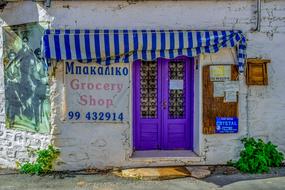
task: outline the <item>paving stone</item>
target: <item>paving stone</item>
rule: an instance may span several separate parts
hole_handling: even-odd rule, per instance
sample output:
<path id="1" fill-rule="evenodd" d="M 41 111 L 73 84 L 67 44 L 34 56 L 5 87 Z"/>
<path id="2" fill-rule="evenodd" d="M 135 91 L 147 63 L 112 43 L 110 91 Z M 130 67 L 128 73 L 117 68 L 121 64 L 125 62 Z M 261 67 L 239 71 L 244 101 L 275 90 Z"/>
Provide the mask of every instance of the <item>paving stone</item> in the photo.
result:
<path id="1" fill-rule="evenodd" d="M 211 175 L 211 171 L 209 170 L 207 166 L 202 166 L 200 167 L 194 166 L 192 167 L 186 167 L 187 170 L 191 173 L 191 177 L 198 178 L 196 179 L 201 179 L 207 177 Z"/>

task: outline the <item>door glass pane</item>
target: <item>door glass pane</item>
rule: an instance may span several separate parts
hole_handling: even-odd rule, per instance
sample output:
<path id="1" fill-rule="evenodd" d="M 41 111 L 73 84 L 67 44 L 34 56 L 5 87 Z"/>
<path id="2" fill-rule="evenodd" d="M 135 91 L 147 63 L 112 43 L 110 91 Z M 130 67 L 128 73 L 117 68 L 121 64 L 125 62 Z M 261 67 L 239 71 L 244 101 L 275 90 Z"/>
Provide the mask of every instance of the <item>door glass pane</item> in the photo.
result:
<path id="1" fill-rule="evenodd" d="M 169 62 L 169 70 L 168 68 L 169 74 L 169 97 L 168 116 L 170 119 L 185 118 L 185 68 L 185 64 L 181 61 L 173 61 Z"/>
<path id="2" fill-rule="evenodd" d="M 157 118 L 157 81 L 158 71 L 157 62 L 153 61 L 142 61 L 142 63 L 140 69 L 140 114 L 141 118 Z"/>

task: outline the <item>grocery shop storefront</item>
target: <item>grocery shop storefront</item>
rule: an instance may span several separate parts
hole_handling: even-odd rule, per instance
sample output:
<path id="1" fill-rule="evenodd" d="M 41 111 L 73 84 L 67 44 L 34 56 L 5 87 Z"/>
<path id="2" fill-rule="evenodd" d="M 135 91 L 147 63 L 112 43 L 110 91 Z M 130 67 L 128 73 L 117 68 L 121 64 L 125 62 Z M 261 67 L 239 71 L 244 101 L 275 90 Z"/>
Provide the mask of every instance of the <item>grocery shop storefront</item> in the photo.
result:
<path id="1" fill-rule="evenodd" d="M 215 53 L 224 48 L 236 48 L 239 72 L 243 72 L 244 67 L 246 42 L 241 31 L 209 31 L 157 30 L 46 30 L 44 36 L 44 50 L 45 56 L 50 62 L 52 67 L 63 67 L 62 77 L 64 93 L 62 105 L 60 110 L 61 120 L 68 125 L 68 123 L 82 127 L 86 123 L 95 126 L 102 123 L 106 128 L 101 128 L 101 133 L 116 124 L 129 126 L 131 137 L 128 141 L 133 151 L 160 150 L 194 150 L 195 129 L 199 128 L 194 123 L 195 112 L 194 107 L 195 86 L 194 71 L 198 63 L 196 57 L 202 54 Z"/>
<path id="2" fill-rule="evenodd" d="M 260 32 L 255 25 L 257 18 L 255 1 L 206 1 L 138 1 L 134 2 L 116 1 L 52 1 L 51 6 L 46 8 L 41 2 L 21 1 L 9 2 L 2 12 L 2 63 L 0 67 L 0 135 L 0 167 L 16 168 L 16 162 L 34 161 L 28 154 L 27 148 L 44 149 L 50 144 L 60 149 L 61 154 L 55 166 L 59 170 L 77 170 L 89 168 L 137 167 L 152 166 L 222 164 L 238 159 L 242 144 L 240 140 L 245 137 L 261 138 L 265 141 L 273 141 L 284 153 L 284 107 L 282 103 L 284 69 L 283 65 L 284 29 L 279 24 L 284 3 L 280 1 L 264 2 L 261 7 L 272 12 L 278 19 L 268 26 L 267 20 L 272 17 L 262 12 Z M 49 43 L 40 43 L 43 36 Z"/>

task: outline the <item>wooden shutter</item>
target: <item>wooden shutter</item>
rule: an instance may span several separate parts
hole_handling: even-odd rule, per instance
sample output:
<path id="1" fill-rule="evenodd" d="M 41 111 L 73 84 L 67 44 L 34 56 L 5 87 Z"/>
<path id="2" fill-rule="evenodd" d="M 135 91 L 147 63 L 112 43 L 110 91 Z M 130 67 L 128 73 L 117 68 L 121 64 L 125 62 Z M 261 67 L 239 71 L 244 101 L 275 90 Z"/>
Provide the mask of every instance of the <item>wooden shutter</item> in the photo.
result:
<path id="1" fill-rule="evenodd" d="M 267 63 L 270 63 L 270 60 L 260 59 L 256 59 L 250 58 L 248 59 L 247 60 L 247 69 L 246 71 L 247 85 L 268 85 L 268 78 L 267 67 Z"/>

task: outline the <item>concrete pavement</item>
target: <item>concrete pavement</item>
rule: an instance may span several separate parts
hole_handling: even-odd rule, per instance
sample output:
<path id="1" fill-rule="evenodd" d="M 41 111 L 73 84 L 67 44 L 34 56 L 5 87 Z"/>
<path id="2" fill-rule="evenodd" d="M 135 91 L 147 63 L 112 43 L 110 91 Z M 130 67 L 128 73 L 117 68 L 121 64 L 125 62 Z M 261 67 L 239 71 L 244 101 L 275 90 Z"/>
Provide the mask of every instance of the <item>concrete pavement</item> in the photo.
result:
<path id="1" fill-rule="evenodd" d="M 280 177 L 264 179 L 237 182 L 221 187 L 217 185 L 203 181 L 188 177 L 184 178 L 160 181 L 146 181 L 122 178 L 109 174 L 102 174 L 88 175 L 85 173 L 74 173 L 58 175 L 40 176 L 34 176 L 11 173 L 2 173 L 0 176 L 0 190 L 14 190 L 18 189 L 37 190 L 53 189 L 60 190 L 90 190 L 127 190 L 172 190 L 176 189 L 183 190 L 205 190 L 242 190 L 251 189 L 257 190 L 261 189 L 280 190 L 285 190 L 285 177 Z"/>

